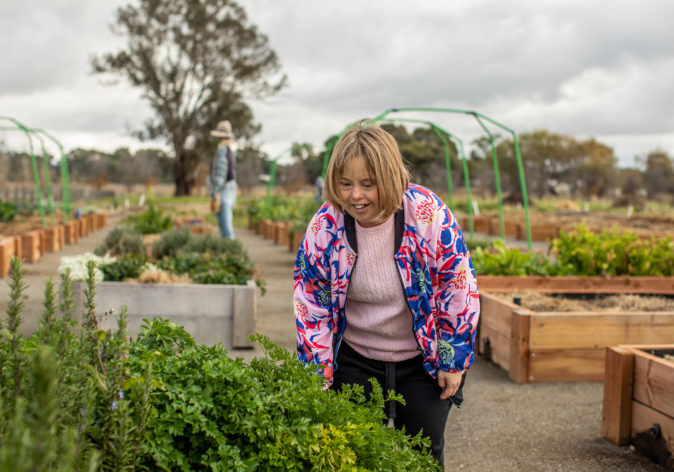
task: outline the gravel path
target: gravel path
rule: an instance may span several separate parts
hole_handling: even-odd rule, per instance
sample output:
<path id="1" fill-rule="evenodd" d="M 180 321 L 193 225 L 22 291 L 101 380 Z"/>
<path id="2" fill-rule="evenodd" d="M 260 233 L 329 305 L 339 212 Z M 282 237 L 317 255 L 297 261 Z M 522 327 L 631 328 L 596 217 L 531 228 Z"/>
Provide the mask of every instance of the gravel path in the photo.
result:
<path id="1" fill-rule="evenodd" d="M 475 364 L 470 370 L 464 390 L 465 401 L 462 407 L 451 411 L 446 431 L 445 459 L 448 471 L 454 469 L 479 472 L 496 471 L 556 471 L 585 472 L 604 471 L 629 472 L 664 471 L 664 468 L 652 463 L 628 447 L 618 447 L 602 437 L 600 433 L 603 397 L 603 384 L 594 382 L 572 383 L 542 383 L 518 385 L 510 381 L 506 371 L 478 356 Z M 295 254 L 241 227 L 237 232 L 237 236 L 247 248 L 251 257 L 260 268 L 262 278 L 266 280 L 267 294 L 259 299 L 257 330 L 284 348 L 295 350 L 295 329 L 292 311 L 292 270 Z M 249 358 L 260 353 L 251 351 L 233 351 L 231 355 Z"/>
<path id="2" fill-rule="evenodd" d="M 666 470 L 637 454 L 629 447 L 617 447 L 600 436 L 603 385 L 599 383 L 556 383 L 519 385 L 512 383 L 502 369 L 478 357 L 470 371 L 464 391 L 465 401 L 461 409 L 451 411 L 446 433 L 446 470 L 485 471 L 610 471 L 639 472 Z M 258 301 L 258 331 L 286 349 L 295 350 L 295 329 L 292 311 L 292 267 L 295 254 L 243 228 L 236 228 L 237 235 L 258 267 L 267 286 L 267 294 Z M 23 332 L 28 334 L 34 330 L 40 315 L 45 277 L 56 279 L 60 257 L 91 251 L 99 245 L 118 218 L 112 215 L 109 226 L 54 254 L 48 254 L 35 264 L 24 264 L 27 270 Z M 0 282 L 0 309 L 4 312 L 9 290 L 5 279 Z M 232 356 L 248 359 L 261 353 L 257 349 L 231 351 Z"/>

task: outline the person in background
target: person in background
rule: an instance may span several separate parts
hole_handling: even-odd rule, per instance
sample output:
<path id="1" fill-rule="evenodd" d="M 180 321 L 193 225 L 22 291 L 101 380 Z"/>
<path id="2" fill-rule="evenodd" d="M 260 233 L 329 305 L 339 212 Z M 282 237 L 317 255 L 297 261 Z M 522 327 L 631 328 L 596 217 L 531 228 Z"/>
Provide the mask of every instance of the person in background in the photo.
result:
<path id="1" fill-rule="evenodd" d="M 370 120 L 364 120 L 344 133 L 337 143 L 328 166 L 323 192 L 326 201 L 313 217 L 298 252 L 294 269 L 294 309 L 296 321 L 298 358 L 304 362 L 319 365 L 318 372 L 324 376 L 327 388 L 339 389 L 346 384 L 363 385 L 367 396 L 373 391 L 368 379 L 374 376 L 385 392 L 391 389 L 404 396 L 406 406 L 389 401 L 385 406 L 390 425 L 415 435 L 420 431 L 430 439 L 432 453 L 444 469 L 444 432 L 451 404 L 461 405 L 466 371 L 473 363 L 476 331 L 480 308 L 475 272 L 463 236 L 456 219 L 440 198 L 427 188 L 411 183 L 396 141 L 390 134 Z"/>
<path id="2" fill-rule="evenodd" d="M 324 182 L 323 177 L 319 174 L 315 180 L 315 186 L 316 190 L 315 199 L 316 202 L 320 202 L 322 199 L 323 186 Z"/>
<path id="3" fill-rule="evenodd" d="M 226 120 L 218 123 L 216 129 L 211 131 L 211 136 L 220 138 L 217 151 L 213 159 L 210 176 L 210 190 L 212 205 L 212 209 L 216 212 L 221 235 L 227 238 L 234 239 L 233 220 L 233 209 L 236 203 L 237 189 L 235 166 L 235 157 L 231 148 L 234 140 L 234 136 L 230 122 Z"/>

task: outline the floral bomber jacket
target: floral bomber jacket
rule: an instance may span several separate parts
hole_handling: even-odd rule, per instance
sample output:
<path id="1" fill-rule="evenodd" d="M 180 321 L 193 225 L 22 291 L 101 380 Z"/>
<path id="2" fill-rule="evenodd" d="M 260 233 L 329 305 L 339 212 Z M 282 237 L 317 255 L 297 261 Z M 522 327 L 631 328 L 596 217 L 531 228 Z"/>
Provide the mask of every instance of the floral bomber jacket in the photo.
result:
<path id="1" fill-rule="evenodd" d="M 476 329 L 480 308 L 475 272 L 458 223 L 445 204 L 429 189 L 411 183 L 403 196 L 403 208 L 395 214 L 395 258 L 407 302 L 413 315 L 413 328 L 426 370 L 433 378 L 437 378 L 438 369 L 454 372 L 463 371 L 473 364 Z M 357 243 L 355 235 L 355 221 L 350 215 L 338 211 L 329 203 L 325 203 L 312 218 L 297 255 L 294 271 L 294 308 L 297 330 L 297 346 L 298 358 L 307 363 L 317 364 L 328 384 L 332 384 L 334 362 L 346 325 L 345 306 L 350 277 L 357 258 Z"/>

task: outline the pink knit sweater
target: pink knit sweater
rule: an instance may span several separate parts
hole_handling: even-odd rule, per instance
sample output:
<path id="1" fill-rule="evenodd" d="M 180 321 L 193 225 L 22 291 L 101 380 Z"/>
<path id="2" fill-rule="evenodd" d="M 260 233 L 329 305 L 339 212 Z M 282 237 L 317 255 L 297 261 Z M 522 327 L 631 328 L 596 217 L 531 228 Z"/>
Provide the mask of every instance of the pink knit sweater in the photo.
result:
<path id="1" fill-rule="evenodd" d="M 412 315 L 404 297 L 403 288 L 394 258 L 394 219 L 392 215 L 385 223 L 372 228 L 364 228 L 356 223 L 356 234 L 358 242 L 358 253 L 350 284 L 345 307 L 347 325 L 343 339 L 360 354 L 371 359 L 392 362 L 408 360 L 420 354 L 413 331 Z"/>

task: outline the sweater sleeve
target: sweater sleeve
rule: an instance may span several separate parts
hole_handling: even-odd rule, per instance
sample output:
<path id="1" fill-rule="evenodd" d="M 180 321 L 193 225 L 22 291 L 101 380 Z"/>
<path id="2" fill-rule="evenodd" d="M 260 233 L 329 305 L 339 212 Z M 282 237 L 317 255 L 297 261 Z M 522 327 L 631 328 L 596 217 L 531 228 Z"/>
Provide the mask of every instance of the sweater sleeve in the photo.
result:
<path id="1" fill-rule="evenodd" d="M 458 223 L 448 208 L 443 204 L 439 210 L 440 223 L 437 234 L 436 254 L 438 271 L 438 338 L 439 368 L 446 371 L 459 372 L 471 366 L 474 360 L 475 339 L 480 310 L 476 276 L 471 259 Z"/>
<path id="2" fill-rule="evenodd" d="M 228 173 L 228 163 L 226 154 L 227 148 L 226 146 L 219 147 L 216 155 L 213 182 L 213 191 L 218 191 L 222 190 L 224 186 L 226 181 L 226 177 Z"/>
<path id="3" fill-rule="evenodd" d="M 318 372 L 324 376 L 328 385 L 332 384 L 333 364 L 333 334 L 335 326 L 332 303 L 329 256 L 326 252 L 328 244 L 321 243 L 321 232 L 315 234 L 308 229 L 298 251 L 294 269 L 294 310 L 297 332 L 297 349 L 298 359 L 309 364 L 314 364 L 319 366 Z M 313 218 L 308 228 L 316 227 L 315 223 L 321 216 L 322 208 Z"/>

